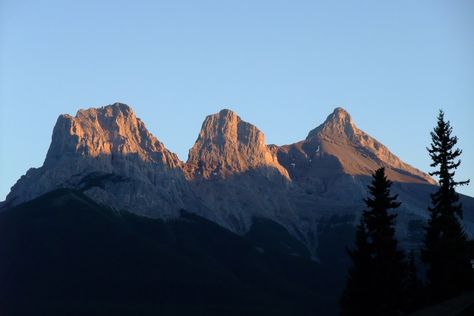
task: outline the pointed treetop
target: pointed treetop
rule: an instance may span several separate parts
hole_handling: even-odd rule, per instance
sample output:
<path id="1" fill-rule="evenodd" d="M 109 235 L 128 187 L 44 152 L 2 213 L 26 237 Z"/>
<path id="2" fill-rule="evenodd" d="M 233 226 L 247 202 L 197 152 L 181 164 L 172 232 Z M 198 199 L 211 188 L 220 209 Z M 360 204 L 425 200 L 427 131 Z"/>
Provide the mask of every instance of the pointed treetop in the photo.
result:
<path id="1" fill-rule="evenodd" d="M 439 167 L 439 169 L 429 173 L 432 176 L 438 176 L 440 180 L 440 185 L 449 187 L 454 189 L 456 186 L 469 184 L 469 180 L 465 181 L 460 181 L 458 182 L 454 180 L 455 170 L 460 166 L 461 160 L 457 158 L 462 154 L 462 150 L 456 147 L 458 140 L 457 136 L 452 136 L 452 127 L 450 121 L 445 120 L 444 112 L 440 108 L 437 120 L 437 124 L 433 131 L 430 132 L 432 142 L 429 148 L 427 149 L 432 160 L 431 167 Z"/>

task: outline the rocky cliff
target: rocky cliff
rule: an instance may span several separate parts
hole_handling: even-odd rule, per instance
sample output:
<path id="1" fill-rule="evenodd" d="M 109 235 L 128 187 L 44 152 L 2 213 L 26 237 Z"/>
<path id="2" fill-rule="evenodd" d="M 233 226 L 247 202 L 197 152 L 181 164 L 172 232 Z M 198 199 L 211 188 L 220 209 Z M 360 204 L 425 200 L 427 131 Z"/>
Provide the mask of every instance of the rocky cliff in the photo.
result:
<path id="1" fill-rule="evenodd" d="M 79 188 L 89 196 L 102 203 L 121 209 L 132 209 L 137 213 L 152 216 L 171 216 L 184 206 L 184 200 L 188 192 L 182 169 L 183 163 L 149 132 L 142 121 L 136 117 L 132 109 L 124 104 L 116 103 L 111 105 L 96 109 L 79 110 L 75 116 L 60 115 L 54 128 L 50 147 L 42 167 L 30 169 L 13 187 L 6 201 L 8 205 L 15 205 L 55 189 L 64 187 Z"/>
<path id="2" fill-rule="evenodd" d="M 244 121 L 235 113 L 226 109 L 206 117 L 196 142 L 189 152 L 189 158 L 185 165 L 186 173 L 192 189 L 207 208 L 214 211 L 209 215 L 213 220 L 235 231 L 244 232 L 251 226 L 253 216 L 272 218 L 279 218 L 279 213 L 284 213 L 285 221 L 289 221 L 289 203 L 286 194 L 291 180 L 286 169 L 279 164 L 275 150 L 271 150 L 265 143 L 265 138 L 263 133 L 253 125 Z"/>
<path id="3" fill-rule="evenodd" d="M 245 173 L 253 170 L 269 177 L 274 175 L 278 175 L 289 180 L 288 171 L 279 164 L 275 153 L 270 150 L 265 143 L 265 138 L 263 133 L 253 125 L 242 120 L 237 114 L 230 110 L 225 109 L 216 114 L 207 116 L 203 124 L 197 140 L 189 152 L 189 157 L 186 163 L 187 175 L 189 179 L 198 178 L 208 179 L 213 177 L 226 178 Z"/>

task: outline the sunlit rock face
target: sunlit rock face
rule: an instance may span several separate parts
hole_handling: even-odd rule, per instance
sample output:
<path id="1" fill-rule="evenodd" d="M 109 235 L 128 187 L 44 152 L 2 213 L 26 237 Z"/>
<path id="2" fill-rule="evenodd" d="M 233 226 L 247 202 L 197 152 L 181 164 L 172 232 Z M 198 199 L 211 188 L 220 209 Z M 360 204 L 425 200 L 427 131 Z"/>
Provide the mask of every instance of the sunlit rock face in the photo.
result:
<path id="1" fill-rule="evenodd" d="M 303 203 L 316 205 L 325 204 L 330 206 L 336 202 L 348 205 L 361 205 L 361 199 L 365 194 L 373 171 L 381 167 L 385 167 L 388 178 L 395 183 L 394 188 L 399 190 L 401 194 L 411 194 L 409 188 L 416 184 L 421 188 L 429 188 L 436 183 L 430 176 L 418 170 L 403 162 L 378 141 L 356 127 L 350 115 L 343 108 L 337 108 L 326 119 L 323 124 L 310 131 L 306 139 L 296 143 L 278 147 L 278 160 L 288 171 L 293 184 L 308 194 L 301 194 L 296 203 Z M 422 200 L 425 201 L 428 189 L 423 189 Z M 324 199 L 328 202 L 310 202 L 314 199 Z M 416 206 L 420 213 L 425 213 L 426 206 L 422 209 L 418 208 L 421 204 Z M 410 203 L 417 200 L 410 198 Z"/>
<path id="2" fill-rule="evenodd" d="M 248 229 L 253 216 L 272 217 L 277 217 L 279 213 L 284 213 L 288 221 L 289 213 L 288 199 L 286 195 L 290 181 L 287 170 L 280 165 L 276 156 L 276 151 L 266 145 L 264 134 L 252 124 L 244 121 L 235 113 L 226 109 L 206 117 L 196 142 L 189 152 L 189 157 L 185 167 L 187 177 L 196 195 L 200 197 L 207 208 L 214 210 L 211 216 L 219 223 L 236 231 L 244 231 Z"/>
<path id="3" fill-rule="evenodd" d="M 89 196 L 105 204 L 122 209 L 132 209 L 137 213 L 152 216 L 171 216 L 184 206 L 184 200 L 187 193 L 187 187 L 182 170 L 182 162 L 149 132 L 142 121 L 136 117 L 132 109 L 124 104 L 117 103 L 96 109 L 79 110 L 75 117 L 68 115 L 60 115 L 54 128 L 51 144 L 42 168 L 31 169 L 15 184 L 7 198 L 7 203 L 16 204 L 28 200 L 59 187 L 69 187 L 81 189 Z"/>
<path id="4" fill-rule="evenodd" d="M 279 158 L 289 171 L 293 178 L 301 178 L 302 173 L 314 175 L 339 173 L 354 176 L 370 176 L 374 170 L 380 167 L 385 167 L 388 177 L 395 182 L 409 183 L 436 184 L 434 180 L 428 175 L 402 161 L 378 141 L 356 127 L 350 115 L 343 108 L 336 108 L 333 113 L 329 115 L 323 124 L 310 131 L 306 139 L 294 144 L 280 147 Z"/>
<path id="5" fill-rule="evenodd" d="M 207 179 L 214 177 L 226 178 L 237 174 L 241 174 L 251 170 L 257 171 L 267 176 L 277 175 L 289 179 L 287 170 L 280 165 L 277 159 L 276 154 L 269 149 L 265 143 L 265 138 L 263 133 L 253 125 L 242 120 L 237 114 L 230 110 L 225 109 L 216 114 L 208 116 L 204 122 L 196 142 L 189 152 L 189 157 L 186 164 L 187 174 L 189 178 L 201 177 Z"/>
<path id="6" fill-rule="evenodd" d="M 63 156 L 70 154 L 74 156 L 92 157 L 119 155 L 133 155 L 144 161 L 160 163 L 171 168 L 181 167 L 181 163 L 175 154 L 168 151 L 146 128 L 143 122 L 136 117 L 132 109 L 125 104 L 115 103 L 115 104 L 97 109 L 93 108 L 78 111 L 75 117 L 68 115 L 61 115 L 58 119 L 53 132 L 52 142 L 46 158 L 45 164 L 54 163 Z"/>

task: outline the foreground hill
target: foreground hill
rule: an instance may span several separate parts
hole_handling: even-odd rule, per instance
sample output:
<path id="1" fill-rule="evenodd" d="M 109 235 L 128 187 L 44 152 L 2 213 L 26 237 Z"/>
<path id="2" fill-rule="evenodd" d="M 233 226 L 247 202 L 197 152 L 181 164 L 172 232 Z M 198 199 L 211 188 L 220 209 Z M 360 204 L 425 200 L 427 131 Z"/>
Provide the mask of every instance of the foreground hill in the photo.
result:
<path id="1" fill-rule="evenodd" d="M 310 260 L 301 243 L 287 234 L 284 228 L 267 220 L 258 220 L 247 236 L 240 236 L 196 215 L 183 212 L 177 219 L 166 221 L 142 217 L 126 212 L 118 212 L 98 204 L 77 190 L 60 189 L 0 213 L 0 315 L 157 315 L 312 315 L 316 311 L 327 316 L 335 313 L 339 288 L 343 278 L 334 278 L 334 269 Z"/>

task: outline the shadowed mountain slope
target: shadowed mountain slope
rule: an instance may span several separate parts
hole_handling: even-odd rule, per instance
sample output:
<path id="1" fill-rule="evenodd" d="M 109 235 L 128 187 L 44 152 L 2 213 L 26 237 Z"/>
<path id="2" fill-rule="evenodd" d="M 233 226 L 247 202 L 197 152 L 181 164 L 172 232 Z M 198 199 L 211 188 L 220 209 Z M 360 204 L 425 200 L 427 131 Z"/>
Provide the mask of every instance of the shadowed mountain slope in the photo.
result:
<path id="1" fill-rule="evenodd" d="M 117 212 L 98 204 L 78 191 L 63 189 L 52 192 L 0 214 L 0 314 L 5 315 L 106 315 L 187 315 L 191 314 L 214 315 L 289 315 L 312 315 L 315 310 L 334 315 L 337 286 L 333 284 L 331 267 L 324 267 L 303 257 L 285 254 L 274 247 L 256 246 L 251 239 L 242 237 L 198 216 L 185 213 L 175 220 L 165 221 L 137 216 L 127 212 Z M 281 240 L 290 245 L 296 243 L 287 235 Z M 258 227 L 253 230 L 258 235 Z"/>

